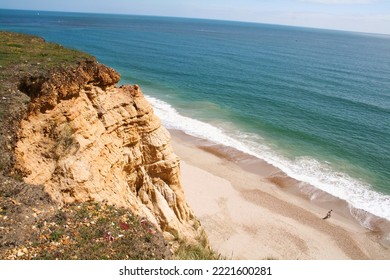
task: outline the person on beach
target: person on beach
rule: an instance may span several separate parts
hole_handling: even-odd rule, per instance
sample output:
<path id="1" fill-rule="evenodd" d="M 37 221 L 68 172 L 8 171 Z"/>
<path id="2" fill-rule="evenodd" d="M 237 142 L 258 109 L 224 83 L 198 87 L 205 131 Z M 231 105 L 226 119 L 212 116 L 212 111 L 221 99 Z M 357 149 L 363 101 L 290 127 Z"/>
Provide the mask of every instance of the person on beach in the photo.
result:
<path id="1" fill-rule="evenodd" d="M 329 211 L 328 212 L 324 218 L 323 219 L 323 220 L 327 219 L 331 217 L 331 213 L 333 210 L 332 209 Z"/>

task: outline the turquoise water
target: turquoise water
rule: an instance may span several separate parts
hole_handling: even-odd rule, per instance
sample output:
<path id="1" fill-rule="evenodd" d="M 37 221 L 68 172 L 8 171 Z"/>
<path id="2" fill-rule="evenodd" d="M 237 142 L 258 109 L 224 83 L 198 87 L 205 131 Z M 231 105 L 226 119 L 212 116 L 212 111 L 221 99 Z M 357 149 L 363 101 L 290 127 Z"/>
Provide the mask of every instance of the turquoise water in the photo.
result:
<path id="1" fill-rule="evenodd" d="M 140 85 L 167 127 L 183 130 L 189 134 L 233 147 L 263 159 L 280 168 L 292 177 L 315 186 L 349 202 L 353 206 L 390 220 L 390 72 L 390 36 L 246 23 L 174 18 L 39 12 L 0 10 L 0 29 L 35 34 L 57 43 L 91 53 L 100 61 L 118 70 L 122 76 L 122 83 L 136 83 Z"/>

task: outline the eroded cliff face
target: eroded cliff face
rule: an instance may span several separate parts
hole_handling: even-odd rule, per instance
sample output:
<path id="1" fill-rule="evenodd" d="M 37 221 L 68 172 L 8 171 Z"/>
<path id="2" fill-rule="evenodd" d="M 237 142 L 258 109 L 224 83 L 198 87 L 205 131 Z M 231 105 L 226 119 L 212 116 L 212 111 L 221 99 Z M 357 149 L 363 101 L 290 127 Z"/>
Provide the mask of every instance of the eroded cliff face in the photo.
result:
<path id="1" fill-rule="evenodd" d="M 192 237 L 196 234 L 194 229 L 195 217 L 186 202 L 179 178 L 180 174 L 179 159 L 172 151 L 169 132 L 163 127 L 137 85 L 116 87 L 120 77 L 118 73 L 111 69 L 94 61 L 84 61 L 77 68 L 57 71 L 43 77 L 35 77 L 26 79 L 21 82 L 20 89 L 31 97 L 28 116 L 22 121 L 15 153 L 16 159 L 16 168 L 23 172 L 25 181 L 31 184 L 42 185 L 52 198 L 59 203 L 65 203 L 89 201 L 106 201 L 111 204 L 127 207 L 136 214 L 143 216 L 156 225 L 164 232 Z"/>

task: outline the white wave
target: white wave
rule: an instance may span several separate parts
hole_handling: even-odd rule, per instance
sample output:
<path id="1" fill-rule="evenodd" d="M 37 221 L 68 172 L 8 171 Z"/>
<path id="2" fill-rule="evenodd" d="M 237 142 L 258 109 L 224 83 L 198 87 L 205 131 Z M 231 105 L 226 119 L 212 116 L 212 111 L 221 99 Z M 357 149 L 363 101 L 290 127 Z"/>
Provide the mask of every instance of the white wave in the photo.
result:
<path id="1" fill-rule="evenodd" d="M 358 180 L 346 174 L 334 171 L 327 162 L 321 163 L 314 159 L 309 157 L 299 157 L 294 160 L 288 159 L 278 154 L 266 145 L 261 143 L 261 138 L 256 135 L 239 133 L 237 130 L 227 131 L 204 122 L 181 115 L 170 104 L 150 96 L 145 96 L 154 108 L 155 112 L 160 118 L 165 127 L 169 129 L 175 129 L 183 131 L 189 135 L 208 140 L 215 143 L 231 147 L 264 160 L 283 171 L 289 176 L 300 181 L 305 182 L 348 202 L 352 206 L 358 209 L 362 209 L 377 216 L 390 220 L 390 196 L 376 192 L 366 183 Z"/>

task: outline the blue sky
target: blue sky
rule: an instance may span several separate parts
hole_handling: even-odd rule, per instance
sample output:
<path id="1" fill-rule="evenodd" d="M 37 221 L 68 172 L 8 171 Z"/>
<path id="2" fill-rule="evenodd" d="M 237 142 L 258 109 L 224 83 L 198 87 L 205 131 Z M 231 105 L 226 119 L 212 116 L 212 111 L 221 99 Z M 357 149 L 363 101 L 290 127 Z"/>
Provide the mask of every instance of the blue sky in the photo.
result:
<path id="1" fill-rule="evenodd" d="M 0 0 L 0 8 L 13 9 L 88 12 L 133 14 L 171 16 L 235 20 L 311 27 L 346 30 L 390 34 L 390 0 L 235 0 L 198 0 L 194 1 L 182 0 L 95 0 L 91 1 L 81 0 Z"/>

